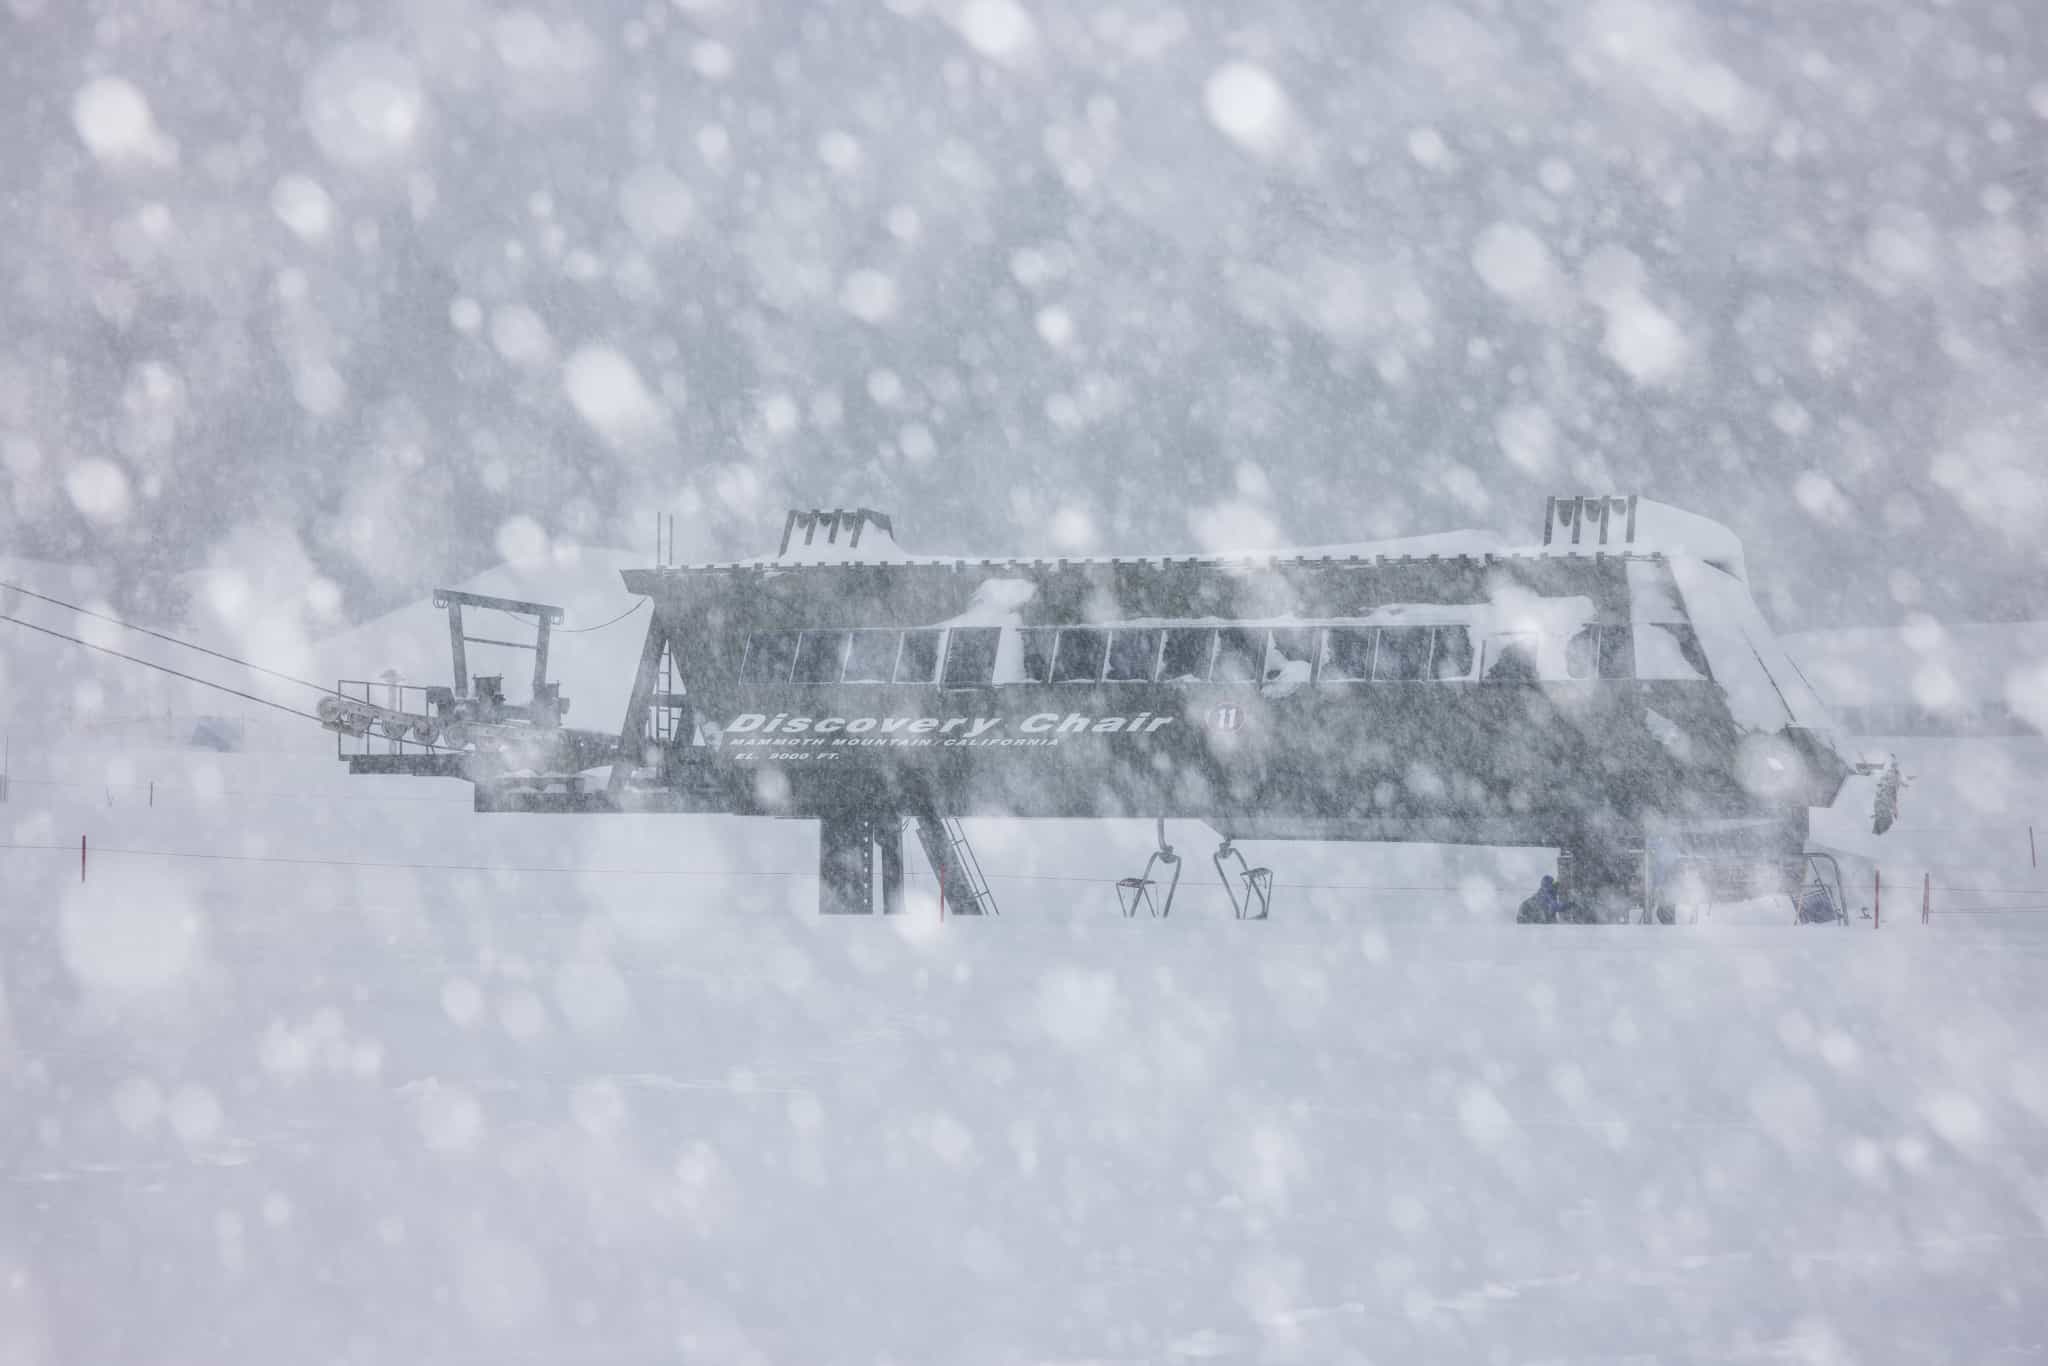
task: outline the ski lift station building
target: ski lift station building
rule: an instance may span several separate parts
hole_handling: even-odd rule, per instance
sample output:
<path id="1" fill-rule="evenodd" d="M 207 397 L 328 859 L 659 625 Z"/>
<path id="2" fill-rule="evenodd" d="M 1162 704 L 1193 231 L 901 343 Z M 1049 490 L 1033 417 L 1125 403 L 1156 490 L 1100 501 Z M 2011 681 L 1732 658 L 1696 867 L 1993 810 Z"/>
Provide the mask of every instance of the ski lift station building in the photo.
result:
<path id="1" fill-rule="evenodd" d="M 953 822 L 956 817 L 1168 818 L 1206 822 L 1225 840 L 1386 841 L 1558 847 L 1588 905 L 1622 903 L 1648 838 L 1709 832 L 1790 861 L 1804 848 L 1809 807 L 1830 805 L 1848 774 L 1820 704 L 1754 604 L 1738 539 L 1720 524 L 1644 499 L 1551 498 L 1540 541 L 1518 546 L 1478 532 L 1236 555 L 1005 559 L 912 555 L 898 547 L 889 517 L 870 510 L 789 512 L 776 553 L 745 561 L 628 569 L 624 586 L 653 605 L 626 712 L 617 731 L 570 730 L 544 673 L 550 608 L 483 601 L 533 614 L 538 631 L 533 701 L 505 703 L 500 679 L 466 677 L 460 594 L 443 593 L 457 655 L 454 686 L 420 691 L 417 707 L 370 684 L 344 685 L 364 700 L 326 709 L 355 771 L 459 776 L 474 783 L 478 810 L 717 812 L 819 821 L 821 910 L 865 911 L 900 904 L 902 829 L 915 824 L 952 908 L 969 913 L 987 904 Z"/>

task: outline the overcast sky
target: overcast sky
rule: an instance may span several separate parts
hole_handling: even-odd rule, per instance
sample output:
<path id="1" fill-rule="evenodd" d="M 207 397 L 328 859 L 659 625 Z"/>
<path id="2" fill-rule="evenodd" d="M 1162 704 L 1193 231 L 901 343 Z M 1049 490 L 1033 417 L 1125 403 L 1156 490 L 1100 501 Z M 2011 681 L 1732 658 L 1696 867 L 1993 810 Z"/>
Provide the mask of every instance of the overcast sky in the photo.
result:
<path id="1" fill-rule="evenodd" d="M 0 552 L 109 565 L 120 599 L 147 606 L 171 570 L 224 567 L 329 617 L 358 618 L 543 542 L 650 546 L 655 510 L 676 511 L 690 554 L 772 550 L 784 506 L 865 503 L 890 510 L 907 549 L 993 553 L 1158 551 L 1492 527 L 1535 538 L 1545 493 L 1638 492 L 1718 517 L 1745 537 L 1763 606 L 1783 626 L 2048 615 L 2041 529 L 2048 501 L 2048 10 L 2027 0 L 1762 0 L 1224 5 L 967 0 L 202 3 L 198 0 L 0 0 Z"/>

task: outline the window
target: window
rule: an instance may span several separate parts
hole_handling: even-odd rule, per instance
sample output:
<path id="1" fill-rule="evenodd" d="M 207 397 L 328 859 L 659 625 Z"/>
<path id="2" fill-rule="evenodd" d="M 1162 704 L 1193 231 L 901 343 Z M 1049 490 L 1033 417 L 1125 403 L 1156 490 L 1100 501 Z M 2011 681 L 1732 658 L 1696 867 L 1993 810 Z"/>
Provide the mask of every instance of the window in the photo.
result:
<path id="1" fill-rule="evenodd" d="M 792 682 L 811 684 L 836 683 L 840 681 L 848 643 L 849 631 L 807 631 L 802 633 L 797 649 Z"/>
<path id="2" fill-rule="evenodd" d="M 1236 628 L 1224 628 L 1217 631 L 1217 650 L 1211 673 L 1212 681 L 1220 683 L 1240 683 L 1256 681 L 1263 662 L 1265 631 Z"/>
<path id="3" fill-rule="evenodd" d="M 1215 631 L 1203 628 L 1171 628 L 1165 631 L 1159 676 L 1162 682 L 1203 682 L 1208 678 L 1215 641 Z"/>
<path id="4" fill-rule="evenodd" d="M 1370 678 L 1376 634 L 1372 628 L 1330 628 L 1325 633 L 1325 639 L 1322 678 L 1329 681 L 1360 681 Z"/>
<path id="5" fill-rule="evenodd" d="M 1118 629 L 1112 636 L 1105 675 L 1106 680 L 1120 682 L 1146 682 L 1152 679 L 1160 651 L 1162 631 L 1155 629 Z"/>
<path id="6" fill-rule="evenodd" d="M 1059 630 L 1052 679 L 1054 683 L 1095 682 L 1101 679 L 1107 642 L 1107 631 L 1081 628 Z"/>
<path id="7" fill-rule="evenodd" d="M 941 632 L 935 629 L 905 631 L 901 637 L 901 649 L 896 662 L 894 678 L 896 683 L 911 684 L 930 684 L 937 677 Z"/>
<path id="8" fill-rule="evenodd" d="M 747 684 L 760 685 L 782 684 L 788 682 L 797 647 L 797 633 L 792 631 L 765 631 L 754 633 L 750 638 L 742 670 L 742 681 Z"/>
<path id="9" fill-rule="evenodd" d="M 1431 674 L 1439 681 L 1466 680 L 1472 673 L 1473 653 L 1469 629 L 1462 626 L 1436 627 Z"/>
<path id="10" fill-rule="evenodd" d="M 1630 628 L 1624 625 L 1602 626 L 1599 663 L 1600 677 L 1607 679 L 1627 679 L 1634 675 L 1632 636 Z"/>
<path id="11" fill-rule="evenodd" d="M 1701 679 L 1711 679 L 1712 675 L 1706 655 L 1694 630 L 1689 624 L 1667 626 L 1663 628 L 1674 636 L 1687 663 L 1695 669 Z"/>
<path id="12" fill-rule="evenodd" d="M 852 632 L 842 679 L 848 683 L 889 683 L 893 677 L 900 636 L 898 632 L 882 630 L 858 630 Z"/>
<path id="13" fill-rule="evenodd" d="M 1056 632 L 1053 628 L 1022 628 L 1018 631 L 1022 653 L 1022 681 L 1042 684 L 1050 681 L 1052 674 L 1052 662 Z"/>
<path id="14" fill-rule="evenodd" d="M 991 683 L 1000 628 L 992 627 L 958 627 L 950 629 L 944 671 L 944 686 L 951 687 L 985 686 Z"/>
<path id="15" fill-rule="evenodd" d="M 1313 629 L 1300 628 L 1274 629 L 1269 635 L 1269 643 L 1263 676 L 1265 682 L 1307 682 L 1311 677 L 1314 655 L 1316 634 Z"/>
<path id="16" fill-rule="evenodd" d="M 1433 630 L 1428 627 L 1389 627 L 1381 629 L 1372 677 L 1377 681 L 1418 681 L 1428 679 Z"/>
<path id="17" fill-rule="evenodd" d="M 1635 673 L 1630 629 L 1624 625 L 1605 624 L 1585 626 L 1567 642 L 1567 674 L 1574 679 L 1600 678 L 1607 679 L 1630 678 Z"/>
<path id="18" fill-rule="evenodd" d="M 1537 663 L 1537 637 L 1533 634 L 1510 634 L 1492 637 L 1486 643 L 1483 670 L 1485 680 L 1491 682 L 1511 682 L 1534 681 L 1538 678 Z"/>
<path id="19" fill-rule="evenodd" d="M 1635 643 L 1639 657 L 1636 666 L 1637 676 L 1656 679 L 1706 680 L 1711 678 L 1711 673 L 1694 629 L 1687 623 L 1655 623 Z"/>
<path id="20" fill-rule="evenodd" d="M 1574 679 L 1593 678 L 1597 673 L 1599 627 L 1589 624 L 1576 632 L 1567 643 L 1566 659 L 1568 676 Z"/>

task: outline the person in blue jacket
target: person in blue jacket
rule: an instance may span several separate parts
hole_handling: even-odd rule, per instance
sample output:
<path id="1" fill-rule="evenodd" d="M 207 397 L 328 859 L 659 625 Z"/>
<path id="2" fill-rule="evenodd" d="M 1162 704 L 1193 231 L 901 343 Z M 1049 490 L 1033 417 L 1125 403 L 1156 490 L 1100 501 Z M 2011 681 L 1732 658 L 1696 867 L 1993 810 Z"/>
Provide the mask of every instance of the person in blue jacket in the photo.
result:
<path id="1" fill-rule="evenodd" d="M 1523 901 L 1518 909 L 1517 923 L 1553 924 L 1568 920 L 1567 903 L 1558 891 L 1554 877 L 1545 874 L 1536 893 Z"/>

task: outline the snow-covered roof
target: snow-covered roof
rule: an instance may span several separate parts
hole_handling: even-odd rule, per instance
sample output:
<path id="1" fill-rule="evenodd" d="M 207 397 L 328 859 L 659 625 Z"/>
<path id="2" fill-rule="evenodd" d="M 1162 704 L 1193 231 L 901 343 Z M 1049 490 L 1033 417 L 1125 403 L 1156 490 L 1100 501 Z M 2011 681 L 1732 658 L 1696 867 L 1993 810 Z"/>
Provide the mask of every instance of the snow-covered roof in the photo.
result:
<path id="1" fill-rule="evenodd" d="M 1756 731 L 1775 732 L 1788 725 L 1826 731 L 1833 727 L 1824 703 L 1802 677 L 1752 597 L 1746 583 L 1728 571 L 1690 556 L 1676 555 L 1669 558 L 1672 577 L 1684 602 L 1687 617 L 1707 654 L 1714 680 L 1720 687 L 1737 724 Z"/>
<path id="2" fill-rule="evenodd" d="M 963 554 L 912 554 L 901 550 L 891 537 L 877 536 L 854 549 L 828 546 L 792 547 L 787 554 L 752 557 L 738 561 L 673 567 L 693 571 L 850 564 L 943 565 L 963 564 L 1024 565 L 1103 565 L 1137 563 L 1191 562 L 1220 564 L 1327 559 L 1410 559 L 1474 557 L 1501 553 L 1505 539 L 1486 532 L 1458 531 L 1391 539 L 1309 546 L 1106 556 L 998 556 Z"/>
<path id="3" fill-rule="evenodd" d="M 1624 542 L 1617 527 L 1606 544 L 1578 543 L 1531 544 L 1495 530 L 1472 528 L 1409 536 L 1300 546 L 1224 548 L 1162 553 L 1137 553 L 1106 556 L 1027 556 L 979 554 L 914 554 L 903 550 L 887 524 L 865 524 L 857 545 L 847 537 L 793 537 L 783 552 L 735 560 L 656 567 L 656 573 L 707 573 L 846 565 L 975 565 L 1014 568 L 1160 563 L 1230 565 L 1331 560 L 1414 560 L 1472 558 L 1560 557 L 1641 554 L 1685 554 L 1726 569 L 1740 579 L 1745 577 L 1741 543 L 1731 530 L 1706 518 L 1647 499 L 1637 499 L 1634 539 Z"/>
<path id="4" fill-rule="evenodd" d="M 1635 499 L 1633 538 L 1621 543 L 1619 531 L 1612 530 L 1605 546 L 1589 537 L 1575 544 L 1560 534 L 1549 544 L 1530 552 L 1548 555 L 1586 554 L 1606 550 L 1646 551 L 1672 557 L 1688 557 L 1721 569 L 1743 582 L 1748 581 L 1741 539 L 1728 527 L 1703 516 L 1649 499 Z"/>

